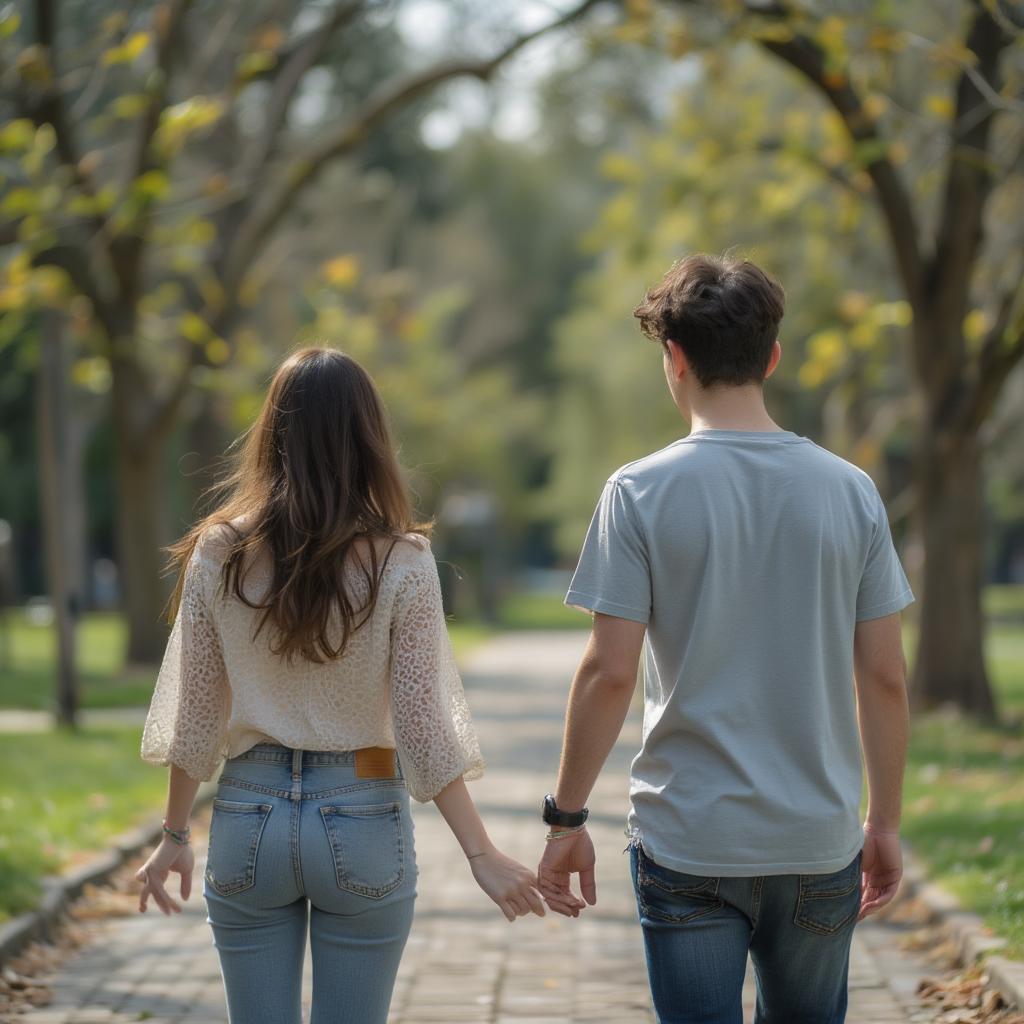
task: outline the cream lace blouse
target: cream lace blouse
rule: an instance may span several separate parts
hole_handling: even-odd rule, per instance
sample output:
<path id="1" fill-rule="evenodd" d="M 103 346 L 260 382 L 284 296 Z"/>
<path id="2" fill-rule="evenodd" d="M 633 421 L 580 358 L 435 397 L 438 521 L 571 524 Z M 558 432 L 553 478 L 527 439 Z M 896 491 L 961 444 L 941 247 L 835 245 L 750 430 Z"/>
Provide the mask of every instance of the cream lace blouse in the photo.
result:
<path id="1" fill-rule="evenodd" d="M 415 799 L 426 802 L 461 775 L 471 780 L 482 775 L 484 764 L 446 629 L 436 564 L 428 538 L 411 532 L 396 544 L 382 575 L 377 602 L 369 620 L 352 634 L 340 658 L 320 665 L 298 658 L 291 664 L 269 651 L 270 622 L 254 641 L 253 632 L 260 613 L 220 590 L 220 569 L 226 549 L 224 534 L 213 530 L 201 541 L 186 568 L 182 598 L 161 666 L 142 735 L 141 757 L 154 764 L 179 766 L 198 781 L 212 778 L 223 758 L 238 755 L 262 740 L 315 750 L 347 750 L 370 746 L 396 747 L 408 790 Z M 349 565 L 345 570 L 356 607 L 367 588 L 360 569 Z M 246 578 L 246 588 L 269 576 L 269 566 L 256 566 Z"/>

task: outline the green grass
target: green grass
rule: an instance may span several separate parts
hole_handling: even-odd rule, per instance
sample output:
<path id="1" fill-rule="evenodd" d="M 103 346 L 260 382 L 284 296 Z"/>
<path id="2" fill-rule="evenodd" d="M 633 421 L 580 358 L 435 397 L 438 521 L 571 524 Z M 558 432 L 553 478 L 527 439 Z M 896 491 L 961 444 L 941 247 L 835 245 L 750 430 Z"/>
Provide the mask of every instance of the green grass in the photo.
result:
<path id="1" fill-rule="evenodd" d="M 1008 623 L 1024 626 L 1024 585 L 997 584 L 986 587 L 983 603 L 987 618 L 990 623 Z"/>
<path id="2" fill-rule="evenodd" d="M 941 712 L 914 716 L 904 791 L 903 833 L 931 875 L 1009 941 L 1007 955 L 1024 959 L 1024 738 L 1019 722 L 1024 713 L 1024 629 L 996 626 L 989 630 L 989 662 L 1003 720 L 1009 724 L 1002 728 L 983 727 L 955 714 Z"/>
<path id="3" fill-rule="evenodd" d="M 81 680 L 81 702 L 83 707 L 111 707 L 148 704 L 156 674 L 155 668 L 124 668 L 124 661 L 127 639 L 124 619 L 117 613 L 92 613 L 85 616 L 77 628 L 76 658 Z M 23 611 L 8 611 L 0 625 L 0 708 L 52 710 L 54 706 L 55 633 L 52 626 L 34 624 Z"/>
<path id="4" fill-rule="evenodd" d="M 0 921 L 35 906 L 40 894 L 39 879 L 44 874 L 63 870 L 89 854 L 104 849 L 111 837 L 159 814 L 167 786 L 167 772 L 142 761 L 139 755 L 140 732 L 139 728 L 90 728 L 75 732 L 60 730 L 42 733 L 4 734 L 0 737 Z"/>
<path id="5" fill-rule="evenodd" d="M 590 614 L 562 604 L 562 593 L 546 593 L 519 592 L 508 595 L 501 603 L 498 611 L 499 629 L 589 629 L 591 624 Z"/>

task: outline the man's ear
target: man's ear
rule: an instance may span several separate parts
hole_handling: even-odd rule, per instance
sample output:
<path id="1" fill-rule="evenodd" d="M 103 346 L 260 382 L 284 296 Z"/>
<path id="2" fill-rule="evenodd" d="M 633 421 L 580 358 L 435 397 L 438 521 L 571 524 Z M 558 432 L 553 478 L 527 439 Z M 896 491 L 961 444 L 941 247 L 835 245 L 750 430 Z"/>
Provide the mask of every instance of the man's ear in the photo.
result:
<path id="1" fill-rule="evenodd" d="M 770 377 L 777 367 L 781 358 L 782 351 L 781 342 L 777 338 L 774 343 L 764 378 Z"/>
<path id="2" fill-rule="evenodd" d="M 677 379 L 682 378 L 689 370 L 688 361 L 680 345 L 676 341 L 668 340 L 666 344 L 669 354 L 672 366 L 672 374 Z"/>

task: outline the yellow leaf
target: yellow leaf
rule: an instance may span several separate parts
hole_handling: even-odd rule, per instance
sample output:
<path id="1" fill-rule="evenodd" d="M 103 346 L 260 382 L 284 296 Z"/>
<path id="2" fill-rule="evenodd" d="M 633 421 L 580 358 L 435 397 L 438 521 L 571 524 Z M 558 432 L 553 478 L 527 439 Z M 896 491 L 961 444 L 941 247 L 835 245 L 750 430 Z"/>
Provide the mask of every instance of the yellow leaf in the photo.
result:
<path id="1" fill-rule="evenodd" d="M 863 103 L 864 110 L 870 119 L 876 120 L 884 114 L 889 106 L 889 101 L 887 97 L 879 93 L 871 93 L 865 99 Z"/>
<path id="2" fill-rule="evenodd" d="M 0 204 L 0 212 L 13 216 L 24 216 L 37 210 L 39 205 L 37 195 L 32 189 L 22 186 L 11 189 Z"/>
<path id="3" fill-rule="evenodd" d="M 846 319 L 852 322 L 860 319 L 868 309 L 870 301 L 868 295 L 862 292 L 852 290 L 844 293 L 841 297 L 839 303 L 839 312 Z"/>
<path id="4" fill-rule="evenodd" d="M 35 129 L 31 120 L 23 118 L 9 121 L 0 128 L 0 151 L 10 152 L 27 150 L 33 143 L 35 136 Z"/>
<path id="5" fill-rule="evenodd" d="M 9 6 L 5 6 L 0 13 L 0 39 L 9 37 L 15 33 L 20 26 L 21 20 L 20 15 Z"/>
<path id="6" fill-rule="evenodd" d="M 219 337 L 215 337 L 206 343 L 205 348 L 205 354 L 208 361 L 214 365 L 222 365 L 227 362 L 231 354 L 230 347 L 224 339 Z"/>
<path id="7" fill-rule="evenodd" d="M 875 306 L 872 311 L 872 318 L 875 323 L 880 325 L 907 326 L 912 323 L 912 309 L 908 302 L 901 300 L 896 302 L 882 303 Z"/>
<path id="8" fill-rule="evenodd" d="M 277 56 L 271 51 L 258 51 L 244 54 L 239 58 L 236 64 L 236 76 L 243 81 L 247 81 L 272 69 L 277 64 Z"/>
<path id="9" fill-rule="evenodd" d="M 322 263 L 321 270 L 322 275 L 327 282 L 335 287 L 343 289 L 351 288 L 358 281 L 360 270 L 358 259 L 351 255 L 343 255 Z"/>
<path id="10" fill-rule="evenodd" d="M 827 363 L 836 364 L 841 361 L 844 355 L 845 348 L 843 335 L 837 329 L 826 329 L 813 334 L 809 340 L 809 349 L 815 359 Z"/>
<path id="11" fill-rule="evenodd" d="M 985 336 L 991 326 L 987 314 L 982 309 L 974 308 L 965 316 L 962 326 L 964 337 L 968 342 L 977 343 Z"/>
<path id="12" fill-rule="evenodd" d="M 866 351 L 872 349 L 879 338 L 877 326 L 868 321 L 863 321 L 852 328 L 849 334 L 852 346 L 861 351 Z"/>
<path id="13" fill-rule="evenodd" d="M 105 393 L 109 388 L 110 384 L 109 364 L 105 359 L 98 357 L 87 357 L 76 360 L 72 368 L 71 376 L 76 385 L 95 394 Z"/>
<path id="14" fill-rule="evenodd" d="M 151 170 L 143 174 L 135 180 L 133 188 L 136 193 L 151 199 L 162 199 L 167 193 L 170 186 L 169 178 L 165 172 L 158 170 Z"/>
<path id="15" fill-rule="evenodd" d="M 149 104 L 149 98 L 143 94 L 127 94 L 118 97 L 111 106 L 111 110 L 116 117 L 127 120 L 136 118 L 146 110 Z"/>
<path id="16" fill-rule="evenodd" d="M 929 94 L 925 100 L 925 107 L 928 112 L 934 116 L 941 118 L 946 119 L 952 116 L 954 111 L 954 106 L 952 100 L 948 96 L 936 94 Z"/>
<path id="17" fill-rule="evenodd" d="M 138 32 L 133 34 L 123 43 L 104 52 L 101 60 L 104 66 L 111 66 L 122 63 L 131 63 L 141 55 L 149 45 L 152 36 L 147 32 Z"/>
<path id="18" fill-rule="evenodd" d="M 194 343 L 201 343 L 210 338 L 211 332 L 209 325 L 200 317 L 190 312 L 183 315 L 180 322 L 180 328 L 183 335 L 190 341 Z"/>

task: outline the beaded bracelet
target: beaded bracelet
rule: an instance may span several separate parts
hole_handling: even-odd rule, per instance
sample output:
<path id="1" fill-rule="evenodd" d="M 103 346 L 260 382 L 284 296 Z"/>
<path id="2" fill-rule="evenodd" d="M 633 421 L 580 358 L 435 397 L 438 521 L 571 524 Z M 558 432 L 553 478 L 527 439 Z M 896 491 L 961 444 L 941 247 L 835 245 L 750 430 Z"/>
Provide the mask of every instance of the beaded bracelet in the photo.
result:
<path id="1" fill-rule="evenodd" d="M 166 819 L 164 819 L 162 826 L 164 833 L 169 836 L 172 840 L 180 845 L 186 845 L 190 843 L 191 828 L 188 824 L 184 829 L 178 830 L 173 829 L 168 826 Z"/>
<path id="2" fill-rule="evenodd" d="M 585 824 L 581 825 L 559 831 L 549 831 L 545 837 L 546 841 L 552 841 L 561 839 L 578 834 L 586 828 Z"/>

